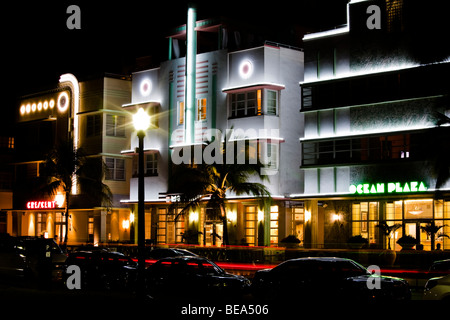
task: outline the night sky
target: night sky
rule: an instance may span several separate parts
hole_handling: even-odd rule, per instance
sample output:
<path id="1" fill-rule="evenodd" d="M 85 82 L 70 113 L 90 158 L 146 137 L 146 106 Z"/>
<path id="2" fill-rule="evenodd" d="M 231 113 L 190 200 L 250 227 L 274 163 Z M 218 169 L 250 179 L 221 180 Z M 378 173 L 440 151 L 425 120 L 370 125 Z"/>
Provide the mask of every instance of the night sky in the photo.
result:
<path id="1" fill-rule="evenodd" d="M 134 0 L 120 1 L 16 1 L 2 9 L 2 18 L 1 22 L 2 38 L 3 76 L 7 86 L 2 88 L 5 97 L 2 104 L 3 111 L 14 110 L 19 96 L 50 87 L 57 83 L 60 75 L 64 73 L 72 73 L 81 78 L 102 72 L 119 73 L 129 73 L 137 57 L 152 56 L 152 63 L 156 66 L 167 58 L 167 37 L 169 29 L 186 23 L 188 1 L 138 1 Z M 271 30 L 271 36 L 267 40 L 277 41 L 298 46 L 302 37 L 295 34 L 299 27 L 315 30 L 328 29 L 346 22 L 346 0 L 280 0 L 272 2 L 262 1 L 201 1 L 197 1 L 197 20 L 221 16 L 262 26 Z M 77 4 L 81 10 L 81 30 L 69 30 L 66 26 L 66 21 L 70 15 L 65 12 L 70 4 Z"/>

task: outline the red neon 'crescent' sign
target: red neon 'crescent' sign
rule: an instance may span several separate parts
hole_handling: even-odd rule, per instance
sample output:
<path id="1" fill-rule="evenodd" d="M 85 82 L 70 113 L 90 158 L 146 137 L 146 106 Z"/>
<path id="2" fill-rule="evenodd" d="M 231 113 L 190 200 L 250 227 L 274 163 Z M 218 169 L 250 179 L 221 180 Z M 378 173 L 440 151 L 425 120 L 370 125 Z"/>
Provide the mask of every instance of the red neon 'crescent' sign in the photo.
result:
<path id="1" fill-rule="evenodd" d="M 56 201 L 30 201 L 26 203 L 27 210 L 28 209 L 34 210 L 39 209 L 54 209 L 56 206 Z"/>

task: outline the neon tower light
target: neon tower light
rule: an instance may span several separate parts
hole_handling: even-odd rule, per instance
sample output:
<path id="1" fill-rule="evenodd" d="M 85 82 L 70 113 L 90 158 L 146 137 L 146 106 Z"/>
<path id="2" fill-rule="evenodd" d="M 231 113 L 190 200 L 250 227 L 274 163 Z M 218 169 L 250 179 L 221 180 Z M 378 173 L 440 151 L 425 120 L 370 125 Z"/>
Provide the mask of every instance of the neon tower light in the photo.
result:
<path id="1" fill-rule="evenodd" d="M 79 124 L 78 120 L 79 104 L 79 96 L 80 92 L 79 87 L 79 83 L 76 77 L 72 74 L 67 73 L 60 76 L 59 82 L 62 83 L 68 82 L 72 90 L 73 107 L 72 109 L 73 129 L 69 128 L 71 130 L 74 150 L 78 150 L 79 138 Z M 72 194 L 77 194 L 77 181 L 76 176 L 74 176 L 72 186 Z"/>
<path id="2" fill-rule="evenodd" d="M 196 75 L 196 50 L 197 44 L 195 27 L 196 23 L 196 12 L 195 8 L 191 7 L 188 10 L 186 31 L 187 33 L 186 71 L 185 75 L 186 79 L 185 94 L 185 144 L 194 143 L 194 125 L 195 111 Z"/>

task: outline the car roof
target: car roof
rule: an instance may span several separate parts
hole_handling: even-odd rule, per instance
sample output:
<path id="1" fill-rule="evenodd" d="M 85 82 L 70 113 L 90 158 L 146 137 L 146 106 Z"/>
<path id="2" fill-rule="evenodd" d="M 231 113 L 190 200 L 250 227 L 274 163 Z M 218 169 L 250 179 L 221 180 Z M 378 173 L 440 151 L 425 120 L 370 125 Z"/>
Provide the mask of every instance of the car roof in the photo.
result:
<path id="1" fill-rule="evenodd" d="M 444 260 L 438 260 L 433 262 L 433 265 L 438 264 L 450 264 L 450 259 L 446 259 Z"/>
<path id="2" fill-rule="evenodd" d="M 195 256 L 176 256 L 174 257 L 167 257 L 159 259 L 158 261 L 179 260 L 190 261 L 209 261 L 209 260 L 203 257 Z"/>
<path id="3" fill-rule="evenodd" d="M 320 261 L 327 262 L 346 261 L 353 261 L 353 260 L 345 258 L 335 257 L 303 257 L 301 258 L 297 258 L 284 261 L 285 262 L 292 262 L 311 261 Z"/>

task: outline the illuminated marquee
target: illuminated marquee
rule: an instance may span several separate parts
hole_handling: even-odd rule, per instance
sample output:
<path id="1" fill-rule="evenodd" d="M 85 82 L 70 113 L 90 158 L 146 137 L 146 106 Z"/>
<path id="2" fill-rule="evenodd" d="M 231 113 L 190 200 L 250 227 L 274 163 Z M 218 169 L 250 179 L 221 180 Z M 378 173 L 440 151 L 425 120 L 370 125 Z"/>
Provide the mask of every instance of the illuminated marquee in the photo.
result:
<path id="1" fill-rule="evenodd" d="M 380 183 L 373 183 L 375 184 L 366 183 L 355 185 L 351 184 L 348 191 L 352 194 L 381 194 L 390 193 L 388 194 L 397 193 L 403 193 L 424 192 L 428 190 L 424 182 L 420 181 L 412 181 L 410 182 L 402 183 L 398 182 Z"/>
<path id="2" fill-rule="evenodd" d="M 70 103 L 70 95 L 68 91 L 61 91 L 63 92 L 47 94 L 37 97 L 29 99 L 22 100 L 21 104 L 19 108 L 19 113 L 22 121 L 35 120 L 44 118 L 48 118 L 50 116 L 55 116 L 55 111 L 61 113 L 65 113 L 69 109 Z"/>
<path id="3" fill-rule="evenodd" d="M 49 200 L 50 201 L 30 201 L 26 203 L 27 210 L 28 209 L 34 210 L 39 209 L 52 209 L 56 208 L 56 202 L 54 199 L 53 201 Z"/>

